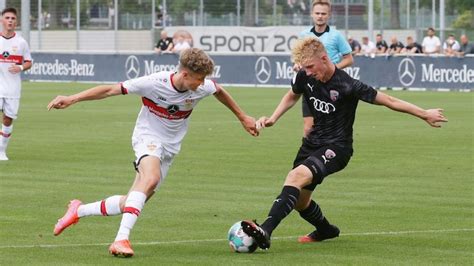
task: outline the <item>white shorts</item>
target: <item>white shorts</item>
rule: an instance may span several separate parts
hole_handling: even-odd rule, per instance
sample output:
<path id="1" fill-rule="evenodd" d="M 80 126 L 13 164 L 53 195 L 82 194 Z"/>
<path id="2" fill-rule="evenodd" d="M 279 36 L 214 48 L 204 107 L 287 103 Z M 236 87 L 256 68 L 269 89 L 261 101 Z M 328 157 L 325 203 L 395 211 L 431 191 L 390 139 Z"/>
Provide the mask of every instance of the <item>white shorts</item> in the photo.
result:
<path id="1" fill-rule="evenodd" d="M 20 99 L 18 98 L 0 98 L 0 109 L 3 113 L 4 115 L 13 119 L 16 119 L 18 114 Z"/>
<path id="2" fill-rule="evenodd" d="M 152 156 L 156 157 L 160 159 L 160 175 L 161 173 L 160 181 L 155 189 L 155 191 L 166 177 L 175 155 L 165 149 L 160 141 L 155 138 L 147 136 L 148 137 L 138 137 L 132 139 L 132 145 L 135 153 L 136 159 L 134 163 L 138 172 L 138 166 L 143 158 L 147 156 Z"/>

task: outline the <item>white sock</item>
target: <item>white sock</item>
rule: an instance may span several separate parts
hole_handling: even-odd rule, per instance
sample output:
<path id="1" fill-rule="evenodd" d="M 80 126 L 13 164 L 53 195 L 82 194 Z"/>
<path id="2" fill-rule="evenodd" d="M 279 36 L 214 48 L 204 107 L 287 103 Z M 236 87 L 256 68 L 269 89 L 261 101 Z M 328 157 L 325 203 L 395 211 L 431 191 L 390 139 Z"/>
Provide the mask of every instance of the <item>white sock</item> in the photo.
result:
<path id="1" fill-rule="evenodd" d="M 2 129 L 1 131 L 2 133 L 0 137 L 0 152 L 4 152 L 6 151 L 13 127 L 13 125 L 8 126 L 2 125 Z"/>
<path id="2" fill-rule="evenodd" d="M 144 205 L 145 204 L 146 196 L 143 192 L 133 191 L 129 193 L 129 194 L 125 203 L 123 214 L 119 230 L 115 239 L 115 241 L 123 240 L 125 239 L 129 239 L 130 232 L 132 228 L 133 228 Z"/>
<path id="3" fill-rule="evenodd" d="M 121 195 L 117 195 L 106 198 L 108 199 L 100 201 L 79 206 L 78 211 L 78 217 L 93 216 L 98 216 L 102 215 L 105 216 L 110 216 L 117 215 L 122 213 L 120 209 L 120 203 Z"/>

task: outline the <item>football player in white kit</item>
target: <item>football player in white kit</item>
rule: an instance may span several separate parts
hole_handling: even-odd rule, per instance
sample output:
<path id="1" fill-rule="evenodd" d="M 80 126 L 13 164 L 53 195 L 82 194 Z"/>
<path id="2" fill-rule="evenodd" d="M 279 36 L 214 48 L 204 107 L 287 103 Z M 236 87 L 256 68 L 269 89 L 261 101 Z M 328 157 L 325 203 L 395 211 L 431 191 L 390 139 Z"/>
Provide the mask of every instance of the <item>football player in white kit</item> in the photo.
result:
<path id="1" fill-rule="evenodd" d="M 17 118 L 21 92 L 21 72 L 29 69 L 32 65 L 32 60 L 28 44 L 22 37 L 17 35 L 15 31 L 17 24 L 17 12 L 15 8 L 5 8 L 1 14 L 2 31 L 0 37 L 0 50 L 1 54 L 0 59 L 0 109 L 3 113 L 2 126 L 0 132 L 0 161 L 8 160 L 6 153 L 7 146 L 13 129 L 13 120 Z"/>
<path id="2" fill-rule="evenodd" d="M 135 166 L 137 172 L 135 180 L 127 195 L 117 195 L 89 204 L 83 204 L 78 200 L 71 200 L 66 213 L 54 227 L 54 235 L 58 235 L 69 226 L 78 222 L 81 217 L 96 215 L 102 215 L 106 216 L 124 214 L 115 240 L 108 249 L 111 255 L 128 257 L 133 256 L 134 252 L 129 241 L 129 235 L 145 203 L 154 193 L 160 183 L 166 176 L 174 156 L 179 152 L 182 140 L 187 132 L 188 124 L 188 118 L 196 105 L 200 100 L 212 94 L 229 109 L 233 112 L 240 121 L 245 130 L 255 137 L 259 134 L 255 126 L 255 119 L 245 114 L 229 94 L 221 86 L 205 78 L 213 72 L 214 62 L 204 51 L 196 48 L 191 48 L 182 52 L 179 61 L 179 68 L 176 73 L 164 71 L 126 81 L 120 84 L 110 85 L 101 85 L 70 96 L 58 96 L 48 104 L 48 109 L 62 109 L 81 101 L 94 100 L 122 94 L 136 94 L 140 96 L 143 104 L 137 119 L 132 139 L 132 145 L 136 155 Z"/>

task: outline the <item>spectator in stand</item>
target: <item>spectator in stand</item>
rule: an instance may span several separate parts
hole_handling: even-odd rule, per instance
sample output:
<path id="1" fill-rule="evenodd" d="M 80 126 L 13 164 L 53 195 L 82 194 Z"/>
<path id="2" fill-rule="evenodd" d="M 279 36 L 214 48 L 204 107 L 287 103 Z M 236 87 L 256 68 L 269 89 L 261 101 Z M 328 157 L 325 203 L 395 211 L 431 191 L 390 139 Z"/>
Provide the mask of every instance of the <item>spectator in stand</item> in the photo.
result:
<path id="1" fill-rule="evenodd" d="M 458 55 L 463 56 L 467 54 L 474 54 L 474 45 L 471 43 L 469 43 L 469 39 L 468 39 L 467 35 L 464 34 L 460 36 L 461 46 L 460 44 L 460 49 L 458 53 Z"/>
<path id="2" fill-rule="evenodd" d="M 398 40 L 396 36 L 393 36 L 391 39 L 391 44 L 389 48 L 388 53 L 394 55 L 392 54 L 397 54 L 401 53 L 402 49 L 404 49 L 404 45 L 399 41 Z"/>
<path id="3" fill-rule="evenodd" d="M 421 45 L 416 42 L 414 42 L 413 37 L 409 36 L 408 36 L 406 40 L 407 40 L 407 44 L 405 48 L 402 51 L 402 53 L 412 54 L 417 53 L 422 53 L 422 49 Z"/>
<path id="4" fill-rule="evenodd" d="M 371 41 L 370 41 L 368 37 L 364 36 L 362 39 L 361 54 L 367 56 L 375 56 L 376 51 L 376 47 L 374 43 Z"/>
<path id="5" fill-rule="evenodd" d="M 179 35 L 175 41 L 173 50 L 173 53 L 179 54 L 183 51 L 187 49 L 191 48 L 191 46 L 189 42 L 183 37 L 185 36 Z"/>
<path id="6" fill-rule="evenodd" d="M 443 51 L 446 56 L 453 56 L 457 55 L 460 49 L 460 45 L 458 41 L 456 40 L 454 35 L 452 34 L 451 33 L 443 44 Z"/>
<path id="7" fill-rule="evenodd" d="M 359 54 L 361 50 L 361 46 L 360 43 L 351 36 L 348 37 L 348 42 L 351 47 L 352 51 L 352 54 Z"/>
<path id="8" fill-rule="evenodd" d="M 173 40 L 171 37 L 168 37 L 167 32 L 164 30 L 162 30 L 160 35 L 160 39 L 157 43 L 155 48 L 155 52 L 159 53 L 157 54 L 164 53 L 171 53 L 174 45 Z"/>
<path id="9" fill-rule="evenodd" d="M 379 54 L 383 54 L 387 52 L 388 46 L 385 40 L 383 40 L 383 38 L 382 34 L 377 34 L 376 37 L 376 53 Z"/>
<path id="10" fill-rule="evenodd" d="M 441 46 L 441 42 L 439 38 L 435 36 L 435 32 L 434 28 L 430 27 L 427 32 L 427 36 L 425 36 L 422 43 L 423 53 L 426 54 L 433 54 L 440 53 Z"/>

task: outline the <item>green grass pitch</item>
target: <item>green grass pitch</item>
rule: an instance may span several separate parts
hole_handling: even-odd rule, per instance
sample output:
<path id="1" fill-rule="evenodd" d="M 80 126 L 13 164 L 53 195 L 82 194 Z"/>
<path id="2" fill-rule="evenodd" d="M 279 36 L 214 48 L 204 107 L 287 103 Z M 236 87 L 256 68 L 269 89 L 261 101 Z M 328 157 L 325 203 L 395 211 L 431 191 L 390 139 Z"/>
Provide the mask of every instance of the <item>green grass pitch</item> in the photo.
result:
<path id="1" fill-rule="evenodd" d="M 131 134 L 141 102 L 137 96 L 117 96 L 106 100 L 80 103 L 69 109 L 46 111 L 46 105 L 55 95 L 73 93 L 93 85 L 89 84 L 61 83 L 24 83 L 19 118 L 15 123 L 8 153 L 10 161 L 0 163 L 0 265 L 122 265 L 170 265 L 177 264 L 200 265 L 323 265 L 327 264 L 374 265 L 400 264 L 411 265 L 471 265 L 474 260 L 473 94 L 454 92 L 387 92 L 392 95 L 425 107 L 443 107 L 449 120 L 442 129 L 434 129 L 419 119 L 378 106 L 360 103 L 354 127 L 355 153 L 346 169 L 329 177 L 316 189 L 314 197 L 330 220 L 341 228 L 341 237 L 322 243 L 301 245 L 296 242 L 297 236 L 311 232 L 312 228 L 293 211 L 274 233 L 272 247 L 267 253 L 260 250 L 253 254 L 238 254 L 230 252 L 226 239 L 228 228 L 238 220 L 253 218 L 263 221 L 274 199 L 278 194 L 299 146 L 302 132 L 300 104 L 285 114 L 276 126 L 264 130 L 257 139 L 246 133 L 230 111 L 211 96 L 201 102 L 192 114 L 188 134 L 166 180 L 157 193 L 146 205 L 130 237 L 136 254 L 132 259 L 114 258 L 106 252 L 115 235 L 122 216 L 85 218 L 58 237 L 53 236 L 52 231 L 56 220 L 63 215 L 67 202 L 76 197 L 88 203 L 108 196 L 126 193 L 133 180 Z M 286 90 L 277 88 L 227 88 L 242 107 L 252 116 L 270 115 Z"/>

